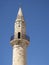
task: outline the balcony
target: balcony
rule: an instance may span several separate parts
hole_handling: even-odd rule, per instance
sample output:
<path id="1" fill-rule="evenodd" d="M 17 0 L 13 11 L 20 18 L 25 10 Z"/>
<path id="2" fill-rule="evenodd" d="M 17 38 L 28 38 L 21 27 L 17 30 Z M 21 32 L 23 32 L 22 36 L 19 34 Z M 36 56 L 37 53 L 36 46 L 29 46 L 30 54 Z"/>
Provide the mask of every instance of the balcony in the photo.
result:
<path id="1" fill-rule="evenodd" d="M 19 38 L 14 38 L 14 34 L 13 37 L 12 35 L 10 41 L 14 40 L 12 39 L 24 39 L 30 41 L 30 37 L 27 35 L 23 35 L 22 38 L 21 37 Z"/>

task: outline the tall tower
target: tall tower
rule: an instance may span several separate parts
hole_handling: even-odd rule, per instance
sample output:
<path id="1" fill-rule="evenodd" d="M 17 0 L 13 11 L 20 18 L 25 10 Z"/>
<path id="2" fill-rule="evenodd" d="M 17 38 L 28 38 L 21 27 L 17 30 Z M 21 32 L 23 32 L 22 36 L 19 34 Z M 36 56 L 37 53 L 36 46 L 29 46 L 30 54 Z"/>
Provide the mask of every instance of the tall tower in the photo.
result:
<path id="1" fill-rule="evenodd" d="M 29 43 L 29 38 L 26 34 L 26 26 L 24 20 L 24 19 L 21 8 L 19 8 L 19 9 L 16 20 L 15 19 L 14 30 L 14 36 L 11 37 L 11 41 L 10 42 L 13 48 L 13 52 L 12 65 L 26 65 L 26 49 Z"/>

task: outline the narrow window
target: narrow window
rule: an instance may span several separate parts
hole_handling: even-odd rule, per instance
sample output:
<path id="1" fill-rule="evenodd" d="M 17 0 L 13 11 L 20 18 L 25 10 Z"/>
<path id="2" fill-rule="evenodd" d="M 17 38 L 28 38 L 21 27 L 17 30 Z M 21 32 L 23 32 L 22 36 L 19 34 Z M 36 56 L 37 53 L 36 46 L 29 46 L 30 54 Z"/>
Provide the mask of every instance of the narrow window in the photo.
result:
<path id="1" fill-rule="evenodd" d="M 18 38 L 20 38 L 20 32 L 18 32 Z"/>

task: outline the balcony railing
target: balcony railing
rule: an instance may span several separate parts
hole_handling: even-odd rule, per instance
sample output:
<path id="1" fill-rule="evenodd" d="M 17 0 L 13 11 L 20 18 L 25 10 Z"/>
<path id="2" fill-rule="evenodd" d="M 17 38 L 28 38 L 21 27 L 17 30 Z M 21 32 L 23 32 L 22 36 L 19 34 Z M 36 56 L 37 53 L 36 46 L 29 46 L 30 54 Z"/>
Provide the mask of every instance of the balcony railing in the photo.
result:
<path id="1" fill-rule="evenodd" d="M 22 39 L 26 39 L 26 40 L 30 41 L 30 37 L 28 35 L 24 35 L 23 34 Z M 19 38 L 15 38 L 13 34 L 13 37 L 12 35 L 10 41 L 14 39 L 21 39 L 21 37 Z"/>

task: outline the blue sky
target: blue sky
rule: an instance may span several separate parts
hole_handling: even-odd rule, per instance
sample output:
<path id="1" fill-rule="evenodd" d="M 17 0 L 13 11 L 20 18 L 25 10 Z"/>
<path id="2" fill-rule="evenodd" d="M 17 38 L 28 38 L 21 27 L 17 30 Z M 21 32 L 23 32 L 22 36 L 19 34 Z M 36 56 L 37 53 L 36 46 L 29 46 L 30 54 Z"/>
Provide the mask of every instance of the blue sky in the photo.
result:
<path id="1" fill-rule="evenodd" d="M 49 65 L 49 0 L 20 0 L 22 1 L 18 0 L 0 0 L 0 65 L 12 65 L 12 46 L 10 44 L 10 38 L 14 33 L 14 24 L 17 14 L 19 7 L 21 6 L 23 13 L 26 25 L 26 34 L 30 36 L 30 43 L 27 49 L 27 65 Z"/>

